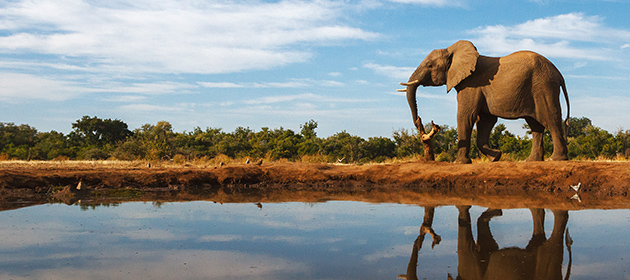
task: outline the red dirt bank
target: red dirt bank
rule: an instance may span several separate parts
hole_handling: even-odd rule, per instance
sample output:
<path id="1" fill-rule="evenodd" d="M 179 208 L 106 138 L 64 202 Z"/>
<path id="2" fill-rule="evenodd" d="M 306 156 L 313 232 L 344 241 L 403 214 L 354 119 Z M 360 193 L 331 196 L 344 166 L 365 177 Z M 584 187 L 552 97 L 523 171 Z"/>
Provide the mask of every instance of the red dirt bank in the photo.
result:
<path id="1" fill-rule="evenodd" d="M 346 165 L 291 163 L 275 163 L 258 166 L 241 164 L 219 167 L 165 167 L 151 168 L 127 165 L 117 167 L 94 164 L 75 164 L 71 166 L 57 163 L 43 163 L 34 165 L 0 162 L 0 209 L 11 209 L 25 203 L 40 203 L 60 201 L 71 203 L 79 199 L 92 201 L 115 200 L 213 200 L 223 202 L 256 202 L 354 200 L 416 204 L 421 205 L 472 204 L 499 208 L 535 207 L 577 209 L 588 208 L 630 208 L 630 162 L 590 162 L 570 161 L 566 162 L 504 162 L 463 165 L 447 163 L 404 163 L 373 165 Z M 104 197 L 121 189 L 134 191 L 116 199 Z M 570 186 L 581 183 L 578 200 Z M 75 190 L 80 181 L 83 190 Z"/>

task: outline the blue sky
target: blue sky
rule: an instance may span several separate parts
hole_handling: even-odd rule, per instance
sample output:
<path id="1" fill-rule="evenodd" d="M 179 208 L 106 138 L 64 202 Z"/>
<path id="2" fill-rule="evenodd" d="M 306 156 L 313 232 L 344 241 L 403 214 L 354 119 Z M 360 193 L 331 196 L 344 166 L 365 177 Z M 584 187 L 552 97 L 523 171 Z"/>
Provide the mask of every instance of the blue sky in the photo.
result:
<path id="1" fill-rule="evenodd" d="M 399 82 L 406 81 L 413 70 L 432 49 L 444 48 L 461 39 L 471 40 L 482 55 L 500 56 L 524 49 L 538 52 L 549 58 L 565 76 L 571 104 L 571 116 L 590 118 L 594 124 L 613 133 L 620 129 L 630 129 L 630 95 L 630 1 L 544 0 L 540 1 L 404 0 L 225 1 L 217 0 L 204 1 L 146 0 L 133 1 L 63 0 L 0 1 L 0 122 L 26 123 L 42 131 L 71 132 L 71 123 L 85 115 L 123 120 L 132 128 L 164 120 L 171 123 L 175 131 L 190 131 L 196 127 L 218 127 L 230 132 L 240 125 L 258 131 L 261 127 L 298 129 L 311 118 L 319 122 L 318 135 L 324 137 L 343 130 L 362 137 L 383 136 L 390 137 L 395 130 L 413 128 L 406 98 L 396 91 Z M 455 126 L 456 97 L 444 87 L 420 88 L 418 92 L 420 116 L 425 120 Z M 522 135 L 523 120 L 503 121 L 514 132 Z"/>

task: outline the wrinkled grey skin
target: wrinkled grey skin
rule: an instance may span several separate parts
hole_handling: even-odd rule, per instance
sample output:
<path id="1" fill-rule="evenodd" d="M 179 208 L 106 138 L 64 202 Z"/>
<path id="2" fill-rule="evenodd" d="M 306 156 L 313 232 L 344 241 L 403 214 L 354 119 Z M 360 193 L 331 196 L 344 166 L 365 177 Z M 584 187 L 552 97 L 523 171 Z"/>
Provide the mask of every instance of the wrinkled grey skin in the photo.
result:
<path id="1" fill-rule="evenodd" d="M 551 160 L 567 160 L 567 145 L 563 127 L 562 113 L 560 103 L 560 89 L 562 88 L 567 104 L 567 120 L 569 113 L 569 102 L 564 80 L 558 69 L 548 60 L 539 54 L 528 51 L 521 51 L 502 57 L 489 57 L 479 55 L 474 45 L 468 41 L 459 41 L 446 49 L 434 49 L 422 62 L 404 85 L 414 124 L 418 126 L 421 122 L 417 112 L 416 91 L 419 86 L 438 86 L 447 85 L 447 92 L 454 88 L 457 92 L 458 109 L 457 114 L 458 140 L 458 163 L 469 163 L 470 138 L 473 126 L 477 124 L 477 147 L 492 161 L 498 161 L 501 156 L 501 151 L 489 148 L 489 136 L 498 117 L 509 119 L 524 118 L 532 130 L 532 149 L 527 161 L 544 161 L 544 154 L 542 137 L 545 127 L 550 131 L 554 146 Z"/>

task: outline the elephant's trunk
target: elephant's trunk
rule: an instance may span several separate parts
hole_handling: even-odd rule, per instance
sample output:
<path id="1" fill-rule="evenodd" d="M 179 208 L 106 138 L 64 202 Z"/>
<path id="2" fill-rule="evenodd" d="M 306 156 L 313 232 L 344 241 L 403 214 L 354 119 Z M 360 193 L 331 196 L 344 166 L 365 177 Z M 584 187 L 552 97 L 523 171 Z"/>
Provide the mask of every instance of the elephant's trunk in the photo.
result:
<path id="1" fill-rule="evenodd" d="M 420 117 L 418 115 L 416 96 L 417 89 L 420 84 L 420 80 L 414 80 L 409 82 L 400 84 L 408 87 L 404 90 L 398 90 L 401 91 L 405 91 L 406 93 L 408 103 L 411 111 L 414 124 L 418 130 L 419 136 L 423 144 L 424 148 L 424 156 L 425 160 L 429 161 L 433 161 L 435 157 L 434 156 L 433 148 L 431 142 L 434 135 L 440 131 L 440 127 L 436 125 L 431 120 L 431 125 L 432 129 L 428 134 L 426 133 Z"/>
<path id="2" fill-rule="evenodd" d="M 422 124 L 421 120 L 418 115 L 417 103 L 416 98 L 416 92 L 419 85 L 419 80 L 415 80 L 405 83 L 399 83 L 407 87 L 405 91 L 406 93 L 408 103 L 411 111 L 413 123 L 419 131 L 422 136 L 425 133 Z"/>

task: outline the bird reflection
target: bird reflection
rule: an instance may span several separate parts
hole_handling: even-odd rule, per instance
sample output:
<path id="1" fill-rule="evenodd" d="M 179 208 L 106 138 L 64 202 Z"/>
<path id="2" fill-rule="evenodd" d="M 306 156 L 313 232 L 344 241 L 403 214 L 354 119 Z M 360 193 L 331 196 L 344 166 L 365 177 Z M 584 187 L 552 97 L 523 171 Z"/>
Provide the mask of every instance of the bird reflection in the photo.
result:
<path id="1" fill-rule="evenodd" d="M 503 214 L 500 209 L 489 209 L 482 213 L 477 220 L 477 242 L 473 239 L 471 219 L 469 212 L 470 206 L 458 206 L 459 213 L 458 222 L 458 275 L 455 279 L 562 279 L 563 243 L 568 217 L 568 210 L 553 210 L 554 218 L 554 224 L 551 236 L 547 239 L 544 229 L 545 213 L 543 209 L 530 209 L 533 221 L 533 233 L 528 245 L 524 248 L 511 247 L 500 249 L 490 230 L 489 223 L 492 218 Z M 568 279 L 570 272 L 570 264 L 565 278 Z M 454 279 L 449 275 L 448 279 Z"/>

